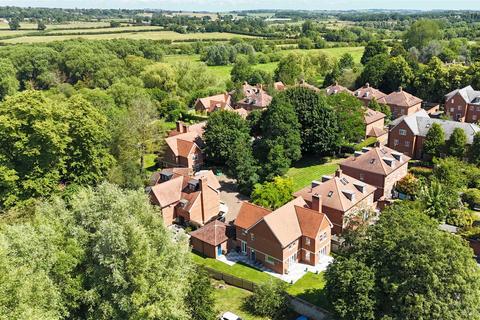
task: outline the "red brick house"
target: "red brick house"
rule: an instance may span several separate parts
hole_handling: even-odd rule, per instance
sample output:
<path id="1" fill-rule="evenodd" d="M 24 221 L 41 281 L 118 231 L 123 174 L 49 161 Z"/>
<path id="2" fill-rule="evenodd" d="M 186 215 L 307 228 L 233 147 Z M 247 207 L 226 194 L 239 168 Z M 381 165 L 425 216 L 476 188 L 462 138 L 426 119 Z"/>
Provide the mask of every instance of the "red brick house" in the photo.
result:
<path id="1" fill-rule="evenodd" d="M 203 225 L 218 215 L 220 207 L 220 185 L 212 171 L 201 171 L 194 174 L 190 174 L 187 168 L 171 168 L 169 169 L 164 169 L 158 173 L 154 174 L 154 178 L 152 178 L 152 185 L 148 191 L 152 204 L 160 206 L 164 222 L 168 226 L 174 223 L 185 224 L 185 223 L 199 226 Z"/>
<path id="2" fill-rule="evenodd" d="M 445 113 L 453 120 L 463 122 L 474 123 L 478 123 L 480 120 L 480 91 L 474 90 L 471 86 L 467 86 L 467 87 L 460 89 L 455 90 L 449 93 L 445 97 Z"/>
<path id="3" fill-rule="evenodd" d="M 376 111 L 369 108 L 367 108 L 364 114 L 364 121 L 366 126 L 365 133 L 366 138 L 373 137 L 377 138 L 377 140 L 383 144 L 386 144 L 388 141 L 388 130 L 385 129 L 385 119 L 386 115 L 381 112 Z"/>
<path id="4" fill-rule="evenodd" d="M 244 98 L 236 103 L 236 108 L 242 108 L 248 111 L 259 109 L 263 109 L 267 108 L 270 104 L 273 98 L 264 90 L 262 85 L 252 86 L 245 82 L 242 88 L 245 98 Z"/>
<path id="5" fill-rule="evenodd" d="M 366 83 L 364 86 L 358 89 L 353 93 L 355 97 L 356 97 L 364 103 L 364 105 L 368 107 L 369 103 L 375 98 L 378 101 L 386 96 L 386 94 L 377 89 L 371 87 L 369 83 Z"/>
<path id="6" fill-rule="evenodd" d="M 395 91 L 377 101 L 384 104 L 389 106 L 391 110 L 393 119 L 406 115 L 410 115 L 418 112 L 421 108 L 423 100 L 417 97 L 416 97 L 405 91 L 400 87 L 399 90 Z"/>
<path id="7" fill-rule="evenodd" d="M 226 253 L 228 249 L 227 245 L 229 239 L 227 233 L 227 225 L 221 221 L 215 220 L 202 227 L 190 233 L 190 243 L 193 250 L 205 256 L 216 259 L 218 257 Z"/>
<path id="8" fill-rule="evenodd" d="M 249 203 L 244 202 L 234 223 L 237 241 L 241 253 L 249 256 L 251 260 L 259 261 L 268 268 L 280 274 L 288 273 L 290 267 L 299 262 L 315 266 L 320 260 L 322 256 L 330 254 L 331 230 L 332 226 L 327 216 L 320 211 L 310 209 L 302 198 L 298 197 L 275 211 L 271 211 Z"/>
<path id="9" fill-rule="evenodd" d="M 359 152 L 355 152 L 354 156 L 350 157 L 340 164 L 340 168 L 345 174 L 375 187 L 376 189 L 374 197 L 374 201 L 381 199 L 388 199 L 392 197 L 392 192 L 396 183 L 408 174 L 408 162 L 410 158 L 396 151 L 384 146 L 377 146 L 373 148 L 365 148 Z"/>
<path id="10" fill-rule="evenodd" d="M 166 139 L 166 149 L 163 157 L 161 160 L 164 167 L 182 167 L 189 168 L 195 171 L 199 170 L 203 164 L 205 159 L 202 151 L 204 147 L 204 142 L 202 138 L 206 122 L 204 122 L 192 125 L 187 125 L 181 122 L 177 122 L 176 130 L 172 131 Z"/>
<path id="11" fill-rule="evenodd" d="M 393 121 L 390 125 L 388 146 L 415 159 L 422 159 L 424 156 L 424 152 L 423 145 L 428 132 L 433 123 L 439 124 L 443 129 L 445 133 L 445 138 L 448 139 L 455 128 L 461 128 L 465 133 L 467 137 L 467 144 L 472 144 L 475 133 L 480 131 L 480 127 L 477 125 L 469 123 L 438 119 L 429 117 L 428 113 L 423 109 L 412 115 L 402 117 Z"/>
<path id="12" fill-rule="evenodd" d="M 325 89 L 327 95 L 331 95 L 344 92 L 346 93 L 353 94 L 351 95 L 355 94 L 350 90 L 347 88 L 342 86 L 337 83 L 334 83 L 336 84 L 330 86 Z"/>
<path id="13" fill-rule="evenodd" d="M 348 224 L 348 218 L 354 215 L 359 209 L 368 208 L 375 209 L 374 198 L 374 193 L 376 188 L 370 185 L 346 175 L 340 169 L 336 171 L 335 176 L 323 176 L 321 181 L 312 181 L 311 185 L 295 193 L 294 196 L 303 198 L 309 207 L 316 211 L 320 211 L 326 214 L 333 225 L 332 234 L 341 234 Z"/>
<path id="14" fill-rule="evenodd" d="M 204 112 L 209 113 L 213 112 L 217 110 L 232 109 L 232 98 L 229 93 L 225 92 L 225 93 L 213 96 L 201 98 L 197 99 L 194 106 L 195 110 L 199 112 Z"/>

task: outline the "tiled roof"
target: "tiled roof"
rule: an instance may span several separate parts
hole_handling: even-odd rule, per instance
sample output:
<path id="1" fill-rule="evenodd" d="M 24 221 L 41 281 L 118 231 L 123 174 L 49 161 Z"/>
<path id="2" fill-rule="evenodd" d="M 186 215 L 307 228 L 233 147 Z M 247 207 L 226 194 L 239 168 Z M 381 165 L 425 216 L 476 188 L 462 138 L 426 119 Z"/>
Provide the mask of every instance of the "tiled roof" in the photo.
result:
<path id="1" fill-rule="evenodd" d="M 385 118 L 387 116 L 381 112 L 373 110 L 374 109 L 367 108 L 364 114 L 364 121 L 367 125 L 377 121 Z"/>
<path id="2" fill-rule="evenodd" d="M 354 92 L 354 96 L 355 96 L 362 99 L 370 100 L 374 98 L 378 101 L 384 97 L 386 96 L 386 94 L 377 89 L 376 89 L 372 87 L 367 83 L 366 85 L 358 89 Z"/>
<path id="3" fill-rule="evenodd" d="M 341 163 L 340 167 L 347 167 L 356 168 L 365 171 L 383 175 L 388 175 L 402 165 L 408 162 L 411 158 L 385 146 L 380 146 L 382 147 L 366 148 L 362 154 L 358 154 L 347 159 Z"/>
<path id="4" fill-rule="evenodd" d="M 467 137 L 467 143 L 472 144 L 475 133 L 480 131 L 480 127 L 476 124 L 460 122 L 455 121 L 438 119 L 434 118 L 430 118 L 426 112 L 423 109 L 418 112 L 409 116 L 404 116 L 396 120 L 391 123 L 391 131 L 398 125 L 402 122 L 405 122 L 413 133 L 415 135 L 425 137 L 433 123 L 439 124 L 443 129 L 445 133 L 445 139 L 449 139 L 455 128 L 460 128 L 464 130 Z"/>
<path id="5" fill-rule="evenodd" d="M 201 98 L 198 99 L 196 105 L 201 104 L 204 109 L 209 112 L 212 112 L 218 109 L 223 109 L 226 107 L 231 105 L 231 98 L 230 94 L 226 93 L 222 93 L 224 94 L 220 94 L 213 96 Z"/>
<path id="6" fill-rule="evenodd" d="M 294 194 L 294 196 L 301 197 L 307 201 L 312 201 L 312 196 L 316 194 L 320 195 L 322 200 L 322 206 L 345 212 L 354 206 L 376 190 L 376 188 L 344 174 L 339 174 L 339 170 L 335 175 L 320 183 L 312 188 L 312 186 L 308 186 Z M 360 186 L 364 188 L 362 192 Z"/>
<path id="7" fill-rule="evenodd" d="M 383 128 L 376 127 L 372 127 L 368 133 L 367 135 L 370 137 L 377 137 L 377 138 L 382 136 L 388 133 L 388 130 Z"/>
<path id="8" fill-rule="evenodd" d="M 216 246 L 228 240 L 227 233 L 226 235 L 227 225 L 219 220 L 215 220 L 202 227 L 190 233 L 190 236 L 213 246 Z"/>
<path id="9" fill-rule="evenodd" d="M 280 91 L 282 91 L 286 89 L 286 85 L 283 82 L 279 81 L 280 82 L 275 82 L 274 85 L 275 90 Z"/>
<path id="10" fill-rule="evenodd" d="M 325 214 L 303 207 L 295 206 L 295 209 L 299 223 L 301 231 L 303 236 L 306 236 L 310 238 L 316 238 L 319 230 L 330 226 L 330 222 Z"/>
<path id="11" fill-rule="evenodd" d="M 201 138 L 203 134 L 204 128 L 206 123 L 203 122 L 198 124 L 192 125 L 188 127 L 188 131 L 184 133 L 180 133 L 175 131 L 167 138 L 165 140 L 168 146 L 176 156 L 188 157 L 188 156 L 192 150 L 194 144 L 201 148 L 203 147 L 203 141 Z"/>
<path id="12" fill-rule="evenodd" d="M 313 85 L 312 85 L 308 83 L 303 80 L 301 80 L 301 82 L 297 85 L 300 87 L 306 88 L 312 90 L 316 92 L 320 92 L 321 90 Z"/>
<path id="13" fill-rule="evenodd" d="M 329 95 L 340 93 L 343 92 L 348 93 L 353 95 L 353 92 L 347 88 L 337 84 L 335 84 L 326 88 L 326 92 L 328 96 Z"/>
<path id="14" fill-rule="evenodd" d="M 378 102 L 383 103 L 389 105 L 395 105 L 405 107 L 411 107 L 420 104 L 423 100 L 415 96 L 414 96 L 400 88 L 400 89 L 391 93 Z"/>
<path id="15" fill-rule="evenodd" d="M 156 185 L 151 188 L 151 191 L 155 197 L 162 208 L 177 202 L 180 201 L 182 194 L 182 190 L 184 186 L 184 177 L 176 177 L 169 180 Z"/>
<path id="16" fill-rule="evenodd" d="M 468 103 L 480 103 L 480 91 L 474 90 L 470 85 L 461 89 L 457 89 L 445 95 L 445 99 L 448 100 L 450 99 L 458 93 L 461 95 L 464 100 Z"/>
<path id="17" fill-rule="evenodd" d="M 256 205 L 248 202 L 243 202 L 239 212 L 235 221 L 235 225 L 239 227 L 244 229 L 248 229 L 251 227 L 265 216 L 272 212 L 271 211 L 262 207 Z"/>

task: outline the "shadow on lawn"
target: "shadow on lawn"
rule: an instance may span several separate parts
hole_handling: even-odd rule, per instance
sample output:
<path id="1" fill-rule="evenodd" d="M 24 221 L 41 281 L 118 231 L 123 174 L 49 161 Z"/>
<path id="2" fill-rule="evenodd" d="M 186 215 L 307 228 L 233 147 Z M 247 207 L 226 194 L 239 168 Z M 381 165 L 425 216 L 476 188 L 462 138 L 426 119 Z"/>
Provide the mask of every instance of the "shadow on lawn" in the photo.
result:
<path id="1" fill-rule="evenodd" d="M 325 288 L 321 288 L 323 289 L 307 289 L 302 293 L 295 296 L 313 304 L 319 307 L 331 312 L 332 308 L 332 307 L 327 298 Z"/>
<path id="2" fill-rule="evenodd" d="M 293 167 L 298 169 L 303 168 L 310 167 L 312 166 L 325 164 L 329 162 L 329 158 L 325 157 L 310 155 L 311 156 L 306 156 L 294 163 Z"/>

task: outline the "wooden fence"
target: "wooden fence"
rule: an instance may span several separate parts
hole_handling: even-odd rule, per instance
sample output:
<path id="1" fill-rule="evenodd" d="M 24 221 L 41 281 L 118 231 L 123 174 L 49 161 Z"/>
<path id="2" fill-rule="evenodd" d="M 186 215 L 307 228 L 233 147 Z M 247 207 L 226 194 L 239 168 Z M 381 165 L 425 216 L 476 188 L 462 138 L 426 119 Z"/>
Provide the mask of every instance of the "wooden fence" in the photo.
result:
<path id="1" fill-rule="evenodd" d="M 204 267 L 210 275 L 213 278 L 217 280 L 221 280 L 230 285 L 244 289 L 249 291 L 252 292 L 255 290 L 256 285 L 254 282 L 221 272 L 208 267 Z"/>

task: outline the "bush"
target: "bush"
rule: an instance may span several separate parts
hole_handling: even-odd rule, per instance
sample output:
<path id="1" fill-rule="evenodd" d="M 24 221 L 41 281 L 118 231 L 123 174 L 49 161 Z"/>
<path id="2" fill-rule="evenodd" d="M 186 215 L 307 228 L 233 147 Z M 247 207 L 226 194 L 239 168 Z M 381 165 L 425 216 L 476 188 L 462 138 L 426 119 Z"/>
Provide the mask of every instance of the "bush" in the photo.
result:
<path id="1" fill-rule="evenodd" d="M 472 226 L 474 218 L 472 213 L 470 211 L 461 209 L 453 209 L 455 210 L 451 210 L 446 219 L 446 223 L 452 225 L 459 227 L 468 227 Z"/>
<path id="2" fill-rule="evenodd" d="M 407 195 L 409 195 L 415 197 L 417 194 L 419 190 L 420 185 L 420 181 L 411 173 L 408 173 L 406 176 L 399 181 L 398 182 L 396 186 L 396 190 Z"/>
<path id="3" fill-rule="evenodd" d="M 377 138 L 373 137 L 370 137 L 355 145 L 354 146 L 354 150 L 357 151 L 361 150 L 362 148 L 367 147 L 374 145 L 377 141 Z"/>
<path id="4" fill-rule="evenodd" d="M 468 204 L 471 209 L 476 205 L 480 205 L 480 190 L 478 189 L 469 189 L 464 193 L 462 195 L 462 201 L 463 201 L 467 204 Z"/>
<path id="5" fill-rule="evenodd" d="M 432 173 L 432 169 L 431 168 L 423 167 L 411 167 L 410 169 L 409 167 L 409 172 L 413 174 L 415 176 L 419 178 L 420 177 L 427 178 L 431 177 Z"/>
<path id="6" fill-rule="evenodd" d="M 259 316 L 268 317 L 272 319 L 282 319 L 287 312 L 288 304 L 287 295 L 285 291 L 286 285 L 284 282 L 276 280 L 271 280 L 271 281 L 258 285 L 254 293 L 245 303 L 246 308 L 253 314 Z"/>

